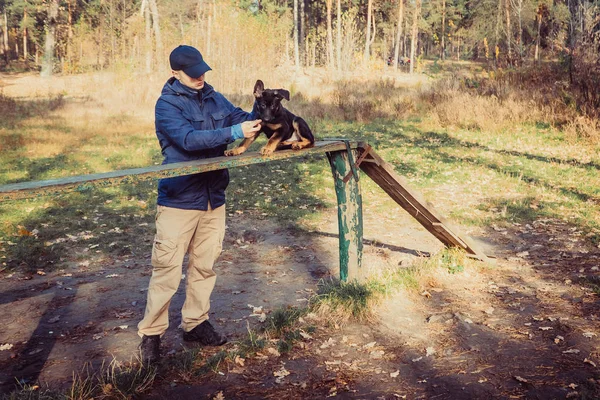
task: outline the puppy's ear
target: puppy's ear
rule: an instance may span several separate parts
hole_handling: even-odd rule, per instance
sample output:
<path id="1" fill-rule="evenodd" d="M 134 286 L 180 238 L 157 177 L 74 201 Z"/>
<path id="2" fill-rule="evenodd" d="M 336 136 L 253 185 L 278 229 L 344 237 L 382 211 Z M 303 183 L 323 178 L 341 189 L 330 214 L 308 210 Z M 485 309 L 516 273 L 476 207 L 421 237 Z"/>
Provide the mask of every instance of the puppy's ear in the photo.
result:
<path id="1" fill-rule="evenodd" d="M 288 90 L 282 89 L 278 89 L 274 92 L 275 96 L 276 96 L 281 99 L 285 98 L 288 102 L 290 99 L 290 94 Z"/>
<path id="2" fill-rule="evenodd" d="M 261 97 L 264 90 L 264 85 L 262 81 L 261 80 L 257 80 L 254 87 L 254 95 L 256 98 Z"/>

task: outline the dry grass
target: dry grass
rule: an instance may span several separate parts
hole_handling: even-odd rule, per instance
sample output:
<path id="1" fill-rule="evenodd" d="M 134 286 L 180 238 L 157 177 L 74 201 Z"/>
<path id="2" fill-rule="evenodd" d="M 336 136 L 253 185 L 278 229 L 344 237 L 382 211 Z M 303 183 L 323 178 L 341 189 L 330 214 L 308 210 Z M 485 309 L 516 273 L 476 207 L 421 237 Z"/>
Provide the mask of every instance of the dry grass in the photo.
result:
<path id="1" fill-rule="evenodd" d="M 548 124 L 571 140 L 582 140 L 593 143 L 600 143 L 600 128 L 595 109 L 590 105 L 596 101 L 593 96 L 583 96 L 577 84 L 570 84 L 565 73 L 552 67 L 543 67 L 539 69 L 524 69 L 519 71 L 478 74 L 455 73 L 437 81 L 432 86 L 420 91 L 420 101 L 429 107 L 429 114 L 435 125 L 442 127 L 456 127 L 462 129 L 478 130 L 493 134 L 510 133 L 518 126 Z"/>

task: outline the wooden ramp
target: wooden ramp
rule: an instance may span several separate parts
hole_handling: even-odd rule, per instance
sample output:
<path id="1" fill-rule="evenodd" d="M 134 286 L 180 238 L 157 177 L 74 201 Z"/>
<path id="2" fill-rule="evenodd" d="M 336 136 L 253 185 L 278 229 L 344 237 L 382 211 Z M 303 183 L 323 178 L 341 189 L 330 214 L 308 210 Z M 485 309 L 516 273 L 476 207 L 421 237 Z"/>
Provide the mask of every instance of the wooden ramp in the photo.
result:
<path id="1" fill-rule="evenodd" d="M 458 229 L 445 220 L 435 209 L 432 205 L 425 201 L 423 197 L 409 187 L 406 181 L 394 171 L 393 167 L 376 154 L 370 146 L 360 143 L 358 148 L 359 156 L 356 164 L 393 199 L 441 242 L 450 247 L 458 247 L 463 249 L 470 255 L 483 261 L 491 261 L 470 237 L 461 233 Z"/>

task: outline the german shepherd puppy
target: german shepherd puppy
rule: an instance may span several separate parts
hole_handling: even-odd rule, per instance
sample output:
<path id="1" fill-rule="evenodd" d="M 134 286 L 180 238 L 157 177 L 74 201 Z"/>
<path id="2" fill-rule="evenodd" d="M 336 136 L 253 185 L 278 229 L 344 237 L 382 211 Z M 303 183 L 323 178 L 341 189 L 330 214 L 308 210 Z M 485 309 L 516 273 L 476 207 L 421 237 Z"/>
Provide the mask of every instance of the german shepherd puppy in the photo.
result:
<path id="1" fill-rule="evenodd" d="M 261 125 L 261 130 L 252 138 L 245 138 L 238 147 L 225 152 L 225 156 L 232 156 L 239 155 L 246 151 L 251 144 L 257 139 L 261 132 L 264 132 L 268 139 L 267 143 L 260 151 L 262 155 L 267 156 L 271 154 L 276 150 L 285 149 L 290 149 L 299 150 L 305 148 L 312 147 L 315 141 L 314 137 L 308 125 L 304 119 L 296 116 L 282 106 L 280 101 L 283 99 L 290 100 L 290 96 L 289 91 L 282 89 L 265 89 L 262 80 L 257 80 L 254 89 L 254 94 L 256 101 L 256 106 L 258 114 L 257 118 L 262 120 Z"/>

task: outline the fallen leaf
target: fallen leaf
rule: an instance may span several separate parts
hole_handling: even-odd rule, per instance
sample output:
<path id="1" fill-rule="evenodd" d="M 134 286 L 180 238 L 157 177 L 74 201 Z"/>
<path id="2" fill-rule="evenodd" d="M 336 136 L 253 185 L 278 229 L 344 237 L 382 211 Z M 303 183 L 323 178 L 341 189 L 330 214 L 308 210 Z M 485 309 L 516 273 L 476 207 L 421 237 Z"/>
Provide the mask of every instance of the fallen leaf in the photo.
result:
<path id="1" fill-rule="evenodd" d="M 3 344 L 1 345 L 0 346 L 0 351 L 6 350 L 10 350 L 13 346 L 13 344 Z"/>
<path id="2" fill-rule="evenodd" d="M 423 357 L 422 356 L 414 359 L 412 359 L 412 362 L 417 362 L 421 360 L 422 360 Z"/>
<path id="3" fill-rule="evenodd" d="M 241 357 L 238 355 L 237 354 L 234 360 L 235 363 L 243 367 L 244 365 L 245 359 Z"/>
<path id="4" fill-rule="evenodd" d="M 514 376 L 514 380 L 515 379 L 520 382 L 525 383 L 529 382 L 528 381 L 528 380 L 519 376 Z"/>
<path id="5" fill-rule="evenodd" d="M 421 295 L 427 297 L 425 298 L 430 298 L 431 296 L 430 292 L 429 292 L 426 290 L 421 293 L 419 294 Z"/>
<path id="6" fill-rule="evenodd" d="M 390 373 L 390 377 L 395 378 L 399 376 L 399 372 L 400 372 L 398 369 L 397 371 Z"/>
<path id="7" fill-rule="evenodd" d="M 586 358 L 584 359 L 584 363 L 586 363 L 592 365 L 594 367 L 596 367 L 597 366 L 595 362 Z"/>
<path id="8" fill-rule="evenodd" d="M 383 350 L 375 350 L 377 351 L 372 351 L 369 355 L 370 358 L 373 359 L 379 359 L 383 358 L 384 353 L 385 354 Z"/>
<path id="9" fill-rule="evenodd" d="M 539 330 L 546 331 L 554 329 L 551 327 L 539 327 Z"/>
<path id="10" fill-rule="evenodd" d="M 597 334 L 593 332 L 586 332 L 582 334 L 584 335 L 583 336 L 587 338 L 591 338 L 595 336 L 597 336 Z"/>
<path id="11" fill-rule="evenodd" d="M 20 225 L 18 225 L 17 228 L 18 228 L 17 235 L 20 236 L 33 236 L 32 232 L 29 231 L 24 227 Z"/>
<path id="12" fill-rule="evenodd" d="M 564 341 L 564 337 L 559 335 L 554 339 L 555 344 L 557 344 L 562 341 Z"/>
<path id="13" fill-rule="evenodd" d="M 267 352 L 274 356 L 279 357 L 281 355 L 279 351 L 271 347 L 269 347 L 268 349 L 267 347 Z"/>
<path id="14" fill-rule="evenodd" d="M 312 336 L 311 335 L 307 333 L 302 330 L 300 330 L 300 334 L 304 339 L 308 340 L 312 339 Z"/>
<path id="15" fill-rule="evenodd" d="M 41 276 L 47 275 L 46 274 L 45 272 L 41 270 L 37 270 L 37 274 Z"/>
<path id="16" fill-rule="evenodd" d="M 284 377 L 290 375 L 290 372 L 287 370 L 282 366 L 280 370 L 273 372 L 273 375 L 277 377 Z"/>
<path id="17" fill-rule="evenodd" d="M 435 349 L 432 347 L 427 347 L 426 350 L 426 356 L 428 356 L 428 357 L 434 354 L 435 354 Z"/>
<path id="18" fill-rule="evenodd" d="M 577 354 L 581 351 L 577 349 L 568 349 L 568 350 L 561 352 L 564 354 Z"/>
<path id="19" fill-rule="evenodd" d="M 373 348 L 377 342 L 375 341 L 368 343 L 363 346 L 363 349 Z"/>
<path id="20" fill-rule="evenodd" d="M 214 400 L 225 400 L 225 398 L 222 391 L 219 391 L 215 396 L 213 399 Z"/>
<path id="21" fill-rule="evenodd" d="M 322 344 L 321 344 L 320 348 L 323 349 L 333 346 L 336 343 L 334 339 L 333 338 L 329 338 L 329 339 Z"/>

